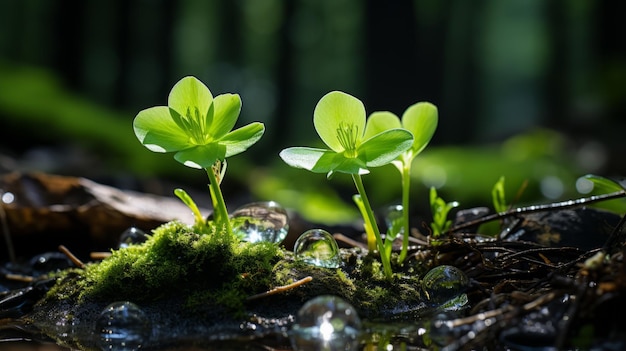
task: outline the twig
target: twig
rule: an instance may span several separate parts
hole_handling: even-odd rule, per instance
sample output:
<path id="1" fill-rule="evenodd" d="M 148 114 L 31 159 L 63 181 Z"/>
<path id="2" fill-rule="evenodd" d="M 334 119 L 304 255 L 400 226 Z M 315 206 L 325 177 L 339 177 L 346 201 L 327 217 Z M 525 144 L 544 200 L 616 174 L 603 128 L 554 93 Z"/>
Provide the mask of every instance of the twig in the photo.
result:
<path id="1" fill-rule="evenodd" d="M 247 301 L 249 301 L 269 296 L 290 290 L 307 283 L 313 280 L 312 276 L 308 276 L 304 278 L 290 284 L 282 286 L 277 287 L 265 292 L 254 295 L 247 298 Z"/>
<path id="2" fill-rule="evenodd" d="M 3 277 L 8 280 L 23 282 L 28 283 L 32 282 L 36 279 L 34 277 L 25 275 L 8 273 Z"/>
<path id="3" fill-rule="evenodd" d="M 13 245 L 7 220 L 6 212 L 4 208 L 3 202 L 4 201 L 0 200 L 0 220 L 2 227 L 3 234 L 7 248 L 9 258 L 12 263 L 16 263 L 16 259 L 15 250 Z M 0 191 L 0 195 L 2 195 L 2 191 Z"/>
<path id="4" fill-rule="evenodd" d="M 103 260 L 111 256 L 113 254 L 110 252 L 91 252 L 90 254 L 90 258 L 94 260 Z"/>
<path id="5" fill-rule="evenodd" d="M 551 210 L 571 208 L 587 204 L 620 198 L 626 196 L 626 190 L 619 191 L 607 194 L 597 195 L 589 197 L 542 205 L 535 205 L 517 208 L 507 211 L 485 216 L 468 222 L 463 223 L 451 228 L 447 232 L 447 234 L 484 223 L 517 215 L 517 214 L 541 212 Z"/>
<path id="6" fill-rule="evenodd" d="M 348 237 L 347 236 L 340 233 L 336 233 L 332 235 L 335 239 L 353 247 L 359 247 L 365 249 L 367 249 L 367 245 L 364 243 L 360 242 Z"/>
<path id="7" fill-rule="evenodd" d="M 58 248 L 60 252 L 61 252 L 67 256 L 76 266 L 80 268 L 84 268 L 85 267 L 84 263 L 80 260 L 73 254 L 63 245 L 60 245 Z"/>

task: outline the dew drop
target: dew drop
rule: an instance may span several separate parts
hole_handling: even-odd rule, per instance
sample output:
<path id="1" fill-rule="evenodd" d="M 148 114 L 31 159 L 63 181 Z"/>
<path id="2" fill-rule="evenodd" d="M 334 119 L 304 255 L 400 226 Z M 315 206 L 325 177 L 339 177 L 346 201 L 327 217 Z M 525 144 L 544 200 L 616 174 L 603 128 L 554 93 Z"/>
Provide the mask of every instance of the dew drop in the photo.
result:
<path id="1" fill-rule="evenodd" d="M 330 295 L 323 295 L 314 298 L 305 303 L 298 312 L 296 318 L 296 322 L 292 328 L 290 335 L 291 344 L 294 349 L 299 351 L 320 350 L 334 351 L 338 350 L 347 351 L 357 350 L 359 345 L 358 338 L 361 328 L 361 321 L 354 307 L 341 298 Z"/>
<path id="2" fill-rule="evenodd" d="M 234 211 L 231 215 L 231 223 L 234 233 L 244 240 L 253 243 L 264 241 L 266 242 L 279 243 L 283 241 L 287 235 L 289 230 L 288 217 L 286 210 L 276 202 L 271 201 L 265 202 L 255 202 L 243 206 Z"/>
<path id="3" fill-rule="evenodd" d="M 96 322 L 96 335 L 99 335 L 98 344 L 102 350 L 113 351 L 132 351 L 139 350 L 147 342 L 152 330 L 149 320 L 139 306 L 131 302 L 126 301 L 124 302 L 116 302 L 109 305 L 102 311 Z"/>
<path id="4" fill-rule="evenodd" d="M 311 229 L 302 234 L 296 241 L 294 245 L 294 252 L 296 260 L 301 260 L 306 263 L 325 268 L 338 268 L 341 264 L 341 259 L 339 253 L 339 249 L 336 241 L 331 234 L 324 230 L 320 229 Z"/>
<path id="5" fill-rule="evenodd" d="M 0 188 L 0 193 L 2 193 L 1 199 L 3 203 L 8 204 L 10 204 L 14 202 L 15 198 L 14 194 L 10 192 L 4 192 L 4 194 Z"/>
<path id="6" fill-rule="evenodd" d="M 421 284 L 422 289 L 425 293 L 427 298 L 432 304 L 437 305 L 444 304 L 462 295 L 466 289 L 469 283 L 469 280 L 463 271 L 453 266 L 446 265 L 443 265 L 432 268 L 423 278 Z"/>
<path id="7" fill-rule="evenodd" d="M 125 248 L 131 245 L 135 245 L 143 243 L 149 238 L 146 233 L 140 229 L 135 227 L 130 227 L 121 234 L 119 241 L 119 248 Z"/>

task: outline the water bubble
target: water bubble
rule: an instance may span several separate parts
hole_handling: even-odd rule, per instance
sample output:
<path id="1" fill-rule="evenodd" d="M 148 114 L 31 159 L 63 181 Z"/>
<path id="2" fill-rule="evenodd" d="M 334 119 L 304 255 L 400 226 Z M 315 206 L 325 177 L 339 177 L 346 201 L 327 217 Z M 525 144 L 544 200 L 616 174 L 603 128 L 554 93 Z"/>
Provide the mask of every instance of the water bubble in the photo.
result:
<path id="1" fill-rule="evenodd" d="M 267 202 L 256 202 L 245 205 L 234 211 L 231 215 L 231 223 L 234 233 L 242 238 L 242 240 L 254 243 L 262 241 L 277 243 L 283 242 L 289 231 L 288 216 L 286 210 L 276 202 L 272 201 Z"/>
<path id="2" fill-rule="evenodd" d="M 119 241 L 119 248 L 125 248 L 130 245 L 134 245 L 144 243 L 148 238 L 147 234 L 139 228 L 134 227 L 130 227 L 121 234 Z"/>
<path id="3" fill-rule="evenodd" d="M 0 193 L 2 194 L 1 198 L 2 202 L 6 204 L 10 204 L 14 202 L 15 198 L 14 194 L 10 192 L 4 192 L 4 194 L 0 188 Z"/>
<path id="4" fill-rule="evenodd" d="M 403 205 L 392 205 L 387 208 L 385 212 L 385 222 L 387 226 L 387 234 L 399 235 L 403 234 L 404 230 L 403 215 Z"/>
<path id="5" fill-rule="evenodd" d="M 338 268 L 341 264 L 341 259 L 339 253 L 339 249 L 336 241 L 331 234 L 324 230 L 320 229 L 311 229 L 302 234 L 296 241 L 294 245 L 294 252 L 296 259 L 301 260 L 305 262 L 319 267 L 330 268 Z"/>
<path id="6" fill-rule="evenodd" d="M 102 350 L 117 351 L 132 351 L 140 349 L 145 343 L 151 334 L 151 327 L 150 322 L 143 311 L 136 304 L 126 301 L 124 302 L 116 302 L 109 305 L 103 310 L 96 322 L 96 334 L 99 335 L 99 345 Z"/>
<path id="7" fill-rule="evenodd" d="M 423 278 L 421 284 L 422 289 L 425 293 L 427 298 L 431 303 L 436 305 L 443 304 L 463 294 L 469 283 L 469 280 L 463 271 L 455 267 L 447 265 L 442 265 L 432 268 Z"/>
<path id="8" fill-rule="evenodd" d="M 323 295 L 314 298 L 303 305 L 298 312 L 295 323 L 291 331 L 290 339 L 293 348 L 298 351 L 321 350 L 333 351 L 340 350 L 350 351 L 358 349 L 358 337 L 361 327 L 361 321 L 354 307 L 339 297 L 328 295 Z"/>

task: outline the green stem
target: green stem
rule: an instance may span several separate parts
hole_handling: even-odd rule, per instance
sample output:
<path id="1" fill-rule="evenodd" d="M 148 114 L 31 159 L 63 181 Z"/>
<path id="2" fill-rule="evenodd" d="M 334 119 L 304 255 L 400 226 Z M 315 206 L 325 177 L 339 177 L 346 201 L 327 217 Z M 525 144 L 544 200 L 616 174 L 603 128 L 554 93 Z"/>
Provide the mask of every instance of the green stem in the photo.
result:
<path id="1" fill-rule="evenodd" d="M 390 257 L 385 249 L 382 239 L 374 214 L 372 210 L 364 188 L 361 176 L 358 174 L 353 174 L 352 176 L 358 192 L 362 199 L 366 213 L 375 235 L 379 253 L 380 255 L 384 273 L 387 278 L 392 278 L 392 273 L 390 261 Z"/>
<path id="2" fill-rule="evenodd" d="M 402 247 L 401 252 L 399 258 L 399 262 L 403 262 L 406 257 L 408 249 L 408 245 L 409 233 L 410 229 L 409 220 L 409 206 L 410 184 L 411 178 L 410 180 L 411 161 L 403 163 L 401 178 L 402 186 L 402 217 L 404 230 L 403 237 Z"/>
<path id="3" fill-rule="evenodd" d="M 232 234 L 232 228 L 230 223 L 228 211 L 221 191 L 219 183 L 214 173 L 212 168 L 204 168 L 209 178 L 209 185 L 214 211 L 214 218 L 217 224 L 222 224 L 228 234 Z"/>

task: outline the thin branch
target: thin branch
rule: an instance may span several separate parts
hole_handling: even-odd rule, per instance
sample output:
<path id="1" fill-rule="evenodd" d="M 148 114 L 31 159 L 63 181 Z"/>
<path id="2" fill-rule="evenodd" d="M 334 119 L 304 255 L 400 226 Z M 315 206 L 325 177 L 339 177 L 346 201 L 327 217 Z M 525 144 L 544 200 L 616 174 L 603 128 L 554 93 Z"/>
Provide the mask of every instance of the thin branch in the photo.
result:
<path id="1" fill-rule="evenodd" d="M 247 298 L 247 301 L 249 301 L 269 296 L 283 292 L 293 289 L 309 282 L 313 280 L 312 276 L 308 276 L 295 282 L 287 285 L 277 287 L 265 292 L 254 295 Z"/>
<path id="2" fill-rule="evenodd" d="M 626 190 L 619 191 L 607 194 L 597 195 L 589 197 L 542 205 L 535 205 L 517 208 L 507 211 L 485 216 L 468 222 L 463 223 L 451 228 L 447 232 L 448 234 L 454 232 L 481 224 L 521 214 L 541 212 L 560 209 L 566 209 L 588 204 L 615 199 L 623 197 L 626 197 Z"/>
<path id="3" fill-rule="evenodd" d="M 69 258 L 76 266 L 80 268 L 84 268 L 85 266 L 85 264 L 80 260 L 65 247 L 64 245 L 60 245 L 58 248 L 60 252 L 61 252 Z"/>

